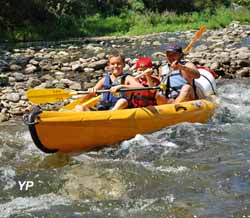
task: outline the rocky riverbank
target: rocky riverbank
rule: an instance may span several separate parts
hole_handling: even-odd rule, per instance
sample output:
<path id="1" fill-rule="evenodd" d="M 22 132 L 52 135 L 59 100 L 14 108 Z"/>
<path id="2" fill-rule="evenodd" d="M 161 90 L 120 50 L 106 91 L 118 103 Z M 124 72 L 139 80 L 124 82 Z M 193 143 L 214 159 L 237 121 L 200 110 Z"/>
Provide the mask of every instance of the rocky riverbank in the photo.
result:
<path id="1" fill-rule="evenodd" d="M 0 50 L 0 123 L 18 115 L 22 115 L 25 108 L 30 105 L 25 95 L 25 91 L 34 88 L 59 88 L 77 90 L 82 90 L 91 87 L 104 75 L 107 62 L 107 56 L 111 48 L 117 48 L 125 52 L 126 57 L 126 70 L 133 72 L 135 67 L 136 58 L 143 56 L 148 56 L 152 58 L 157 69 L 166 62 L 162 54 L 162 45 L 167 42 L 174 41 L 179 41 L 184 47 L 190 42 L 196 31 L 185 31 L 187 32 L 164 33 L 134 37 L 105 37 L 84 39 L 75 44 L 63 44 L 56 46 L 52 45 L 13 49 L 4 49 Z M 190 60 L 199 65 L 203 65 L 214 70 L 219 76 L 230 78 L 250 76 L 250 26 L 233 23 L 226 28 L 213 31 L 208 29 L 197 43 L 190 54 L 185 57 Z M 59 104 L 47 104 L 45 109 L 55 109 L 59 107 Z"/>

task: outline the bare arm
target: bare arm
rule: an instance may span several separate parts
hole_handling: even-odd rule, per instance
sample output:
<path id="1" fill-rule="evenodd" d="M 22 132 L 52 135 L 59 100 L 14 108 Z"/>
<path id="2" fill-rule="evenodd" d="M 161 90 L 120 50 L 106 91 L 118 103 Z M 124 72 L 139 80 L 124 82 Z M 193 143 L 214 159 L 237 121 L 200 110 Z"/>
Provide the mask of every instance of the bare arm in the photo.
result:
<path id="1" fill-rule="evenodd" d="M 123 88 L 130 88 L 143 87 L 140 83 L 135 80 L 135 78 L 129 75 L 128 75 L 125 80 L 125 83 L 123 84 L 112 87 L 111 86 L 110 92 L 113 93 L 114 93 Z"/>
<path id="2" fill-rule="evenodd" d="M 180 70 L 186 73 L 186 76 L 187 74 L 190 78 L 195 79 L 196 79 L 200 77 L 200 74 L 198 70 L 194 64 L 190 62 L 188 62 L 184 65 L 181 65 L 180 68 Z"/>

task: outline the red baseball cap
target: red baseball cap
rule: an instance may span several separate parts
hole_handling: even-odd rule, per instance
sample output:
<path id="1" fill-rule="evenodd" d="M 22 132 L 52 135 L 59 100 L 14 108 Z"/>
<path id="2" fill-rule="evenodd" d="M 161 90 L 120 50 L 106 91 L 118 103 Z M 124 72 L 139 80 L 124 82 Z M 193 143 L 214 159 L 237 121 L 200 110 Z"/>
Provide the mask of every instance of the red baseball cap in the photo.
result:
<path id="1" fill-rule="evenodd" d="M 153 65 L 151 59 L 147 57 L 143 57 L 143 58 L 138 59 L 136 63 L 136 69 L 140 68 L 141 67 L 148 68 L 152 68 Z"/>

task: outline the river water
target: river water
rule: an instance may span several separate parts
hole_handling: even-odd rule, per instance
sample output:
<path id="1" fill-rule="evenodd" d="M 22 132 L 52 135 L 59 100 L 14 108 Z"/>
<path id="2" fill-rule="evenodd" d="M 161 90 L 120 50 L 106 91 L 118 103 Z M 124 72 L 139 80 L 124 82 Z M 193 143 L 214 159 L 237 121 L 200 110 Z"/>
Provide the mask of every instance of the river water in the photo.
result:
<path id="1" fill-rule="evenodd" d="M 164 218 L 168 217 L 203 218 L 235 217 L 239 218 L 250 217 L 250 97 L 249 80 L 218 80 L 219 106 L 213 118 L 206 124 L 194 124 L 184 123 L 146 135 L 140 135 L 109 148 L 80 154 L 60 155 L 56 154 L 48 155 L 41 152 L 36 148 L 32 141 L 26 126 L 22 123 L 21 119 L 0 124 L 0 217 L 5 218 L 66 217 L 78 218 L 82 217 L 97 218 L 109 217 L 118 218 Z M 24 184 L 21 191 L 20 184 Z"/>

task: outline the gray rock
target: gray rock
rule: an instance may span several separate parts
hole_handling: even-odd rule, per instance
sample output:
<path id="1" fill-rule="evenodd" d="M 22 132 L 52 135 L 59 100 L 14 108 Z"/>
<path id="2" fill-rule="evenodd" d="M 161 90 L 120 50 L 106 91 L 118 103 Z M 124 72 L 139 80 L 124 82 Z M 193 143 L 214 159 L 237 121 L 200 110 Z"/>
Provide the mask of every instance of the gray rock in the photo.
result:
<path id="1" fill-rule="evenodd" d="M 34 78 L 30 78 L 27 82 L 27 87 L 29 88 L 33 88 L 40 85 L 41 83 L 42 82 L 38 79 Z"/>
<path id="2" fill-rule="evenodd" d="M 53 80 L 54 79 L 50 74 L 46 74 L 44 75 L 39 79 L 43 82 L 50 80 Z"/>
<path id="3" fill-rule="evenodd" d="M 88 68 L 93 68 L 95 70 L 104 69 L 107 64 L 108 61 L 105 59 L 97 61 L 96 61 L 92 63 L 88 64 Z"/>
<path id="4" fill-rule="evenodd" d="M 154 46 L 161 46 L 161 43 L 159 41 L 155 41 L 151 44 Z"/>
<path id="5" fill-rule="evenodd" d="M 35 72 L 36 70 L 37 72 L 37 67 L 33 65 L 29 64 L 28 64 L 25 70 L 26 75 L 27 74 L 31 74 Z"/>
<path id="6" fill-rule="evenodd" d="M 76 82 L 72 83 L 69 87 L 70 89 L 75 90 L 81 90 L 82 88 L 81 89 L 81 84 Z"/>
<path id="7" fill-rule="evenodd" d="M 62 66 L 61 71 L 66 72 L 71 71 L 73 69 L 69 66 L 70 67 L 66 66 L 68 67 L 63 67 Z"/>
<path id="8" fill-rule="evenodd" d="M 86 67 L 88 68 L 84 68 L 84 72 L 89 73 L 90 73 L 94 72 L 94 68 L 92 68 Z"/>
<path id="9" fill-rule="evenodd" d="M 58 71 L 56 72 L 55 73 L 55 78 L 61 80 L 59 79 L 63 79 L 65 77 L 65 73 L 63 72 Z"/>
<path id="10" fill-rule="evenodd" d="M 39 62 L 37 60 L 33 59 L 32 59 L 28 62 L 31 64 L 35 66 L 38 66 L 39 64 Z"/>
<path id="11" fill-rule="evenodd" d="M 11 64 L 10 66 L 10 70 L 13 71 L 18 71 L 22 69 L 22 67 L 16 64 Z"/>
<path id="12" fill-rule="evenodd" d="M 17 82 L 21 82 L 24 81 L 25 76 L 21 73 L 17 72 L 16 71 L 13 75 L 15 79 Z"/>
<path id="13" fill-rule="evenodd" d="M 73 64 L 72 67 L 72 71 L 79 71 L 79 72 L 83 70 L 83 66 L 82 68 L 81 64 Z"/>
<path id="14" fill-rule="evenodd" d="M 1 112 L 0 115 L 0 122 L 4 122 L 9 120 L 9 118 L 8 114 Z"/>
<path id="15" fill-rule="evenodd" d="M 7 100 L 11 101 L 12 102 L 18 102 L 20 100 L 20 96 L 19 93 L 10 93 L 6 95 Z"/>
<path id="16" fill-rule="evenodd" d="M 236 70 L 236 75 L 242 77 L 249 77 L 250 75 L 250 68 L 246 67 L 245 67 L 241 69 L 237 71 Z"/>
<path id="17" fill-rule="evenodd" d="M 218 62 L 213 62 L 210 66 L 210 67 L 212 70 L 216 70 L 219 69 L 220 65 Z"/>

